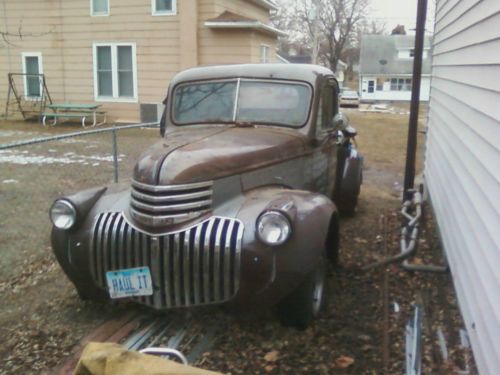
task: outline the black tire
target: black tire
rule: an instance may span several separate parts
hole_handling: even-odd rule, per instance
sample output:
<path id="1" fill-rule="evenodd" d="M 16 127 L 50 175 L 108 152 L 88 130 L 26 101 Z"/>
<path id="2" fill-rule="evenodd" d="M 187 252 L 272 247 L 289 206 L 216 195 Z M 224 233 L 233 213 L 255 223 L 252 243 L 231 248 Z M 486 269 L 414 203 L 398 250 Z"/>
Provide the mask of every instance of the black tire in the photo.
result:
<path id="1" fill-rule="evenodd" d="M 342 201 L 337 203 L 337 205 L 338 209 L 342 216 L 349 217 L 351 217 L 355 215 L 358 202 L 358 195 L 356 194 L 357 195 L 352 195 L 348 196 L 346 195 L 342 197 Z"/>
<path id="2" fill-rule="evenodd" d="M 289 327 L 293 327 L 300 330 L 306 329 L 310 324 L 319 314 L 326 304 L 326 264 L 325 257 L 322 257 L 316 268 L 309 274 L 301 285 L 282 301 L 278 304 L 278 315 L 282 325 Z"/>

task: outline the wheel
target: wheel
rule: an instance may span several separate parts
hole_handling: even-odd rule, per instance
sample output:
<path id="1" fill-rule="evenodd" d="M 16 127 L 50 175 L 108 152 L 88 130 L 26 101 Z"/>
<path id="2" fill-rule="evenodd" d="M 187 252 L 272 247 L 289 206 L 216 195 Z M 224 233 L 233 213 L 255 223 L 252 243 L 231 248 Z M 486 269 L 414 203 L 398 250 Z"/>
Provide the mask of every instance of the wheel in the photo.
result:
<path id="1" fill-rule="evenodd" d="M 325 305 L 326 273 L 326 263 L 324 255 L 317 266 L 306 278 L 303 283 L 278 305 L 278 313 L 281 323 L 285 326 L 293 327 L 302 330 L 306 329 L 310 324 L 318 315 Z"/>

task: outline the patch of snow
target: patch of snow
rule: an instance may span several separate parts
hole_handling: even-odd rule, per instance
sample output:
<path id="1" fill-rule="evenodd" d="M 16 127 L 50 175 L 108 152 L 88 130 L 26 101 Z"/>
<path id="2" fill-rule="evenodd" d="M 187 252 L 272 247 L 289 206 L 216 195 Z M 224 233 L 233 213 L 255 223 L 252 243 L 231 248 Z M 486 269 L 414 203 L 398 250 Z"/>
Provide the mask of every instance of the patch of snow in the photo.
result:
<path id="1" fill-rule="evenodd" d="M 0 152 L 0 163 L 8 163 L 20 165 L 27 165 L 34 164 L 32 165 L 53 164 L 82 164 L 86 162 L 89 164 L 88 160 L 96 162 L 109 162 L 113 161 L 113 157 L 111 155 L 107 156 L 93 155 L 89 156 L 85 155 L 79 155 L 72 152 L 66 154 L 62 156 L 52 156 L 31 154 L 26 156 L 26 152 L 18 152 L 10 150 L 4 150 Z M 94 162 L 94 166 L 100 164 Z"/>

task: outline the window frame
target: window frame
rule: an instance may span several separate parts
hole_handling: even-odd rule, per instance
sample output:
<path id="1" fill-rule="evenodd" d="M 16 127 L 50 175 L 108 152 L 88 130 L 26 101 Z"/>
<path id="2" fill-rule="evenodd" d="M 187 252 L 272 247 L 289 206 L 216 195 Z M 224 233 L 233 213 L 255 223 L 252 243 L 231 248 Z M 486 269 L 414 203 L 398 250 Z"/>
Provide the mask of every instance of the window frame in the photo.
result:
<path id="1" fill-rule="evenodd" d="M 94 10 L 94 0 L 90 0 L 90 16 L 93 17 L 105 17 L 110 15 L 110 0 L 106 0 L 107 2 L 107 8 L 106 12 L 102 12 L 96 13 Z"/>
<path id="2" fill-rule="evenodd" d="M 309 98 L 307 115 L 306 115 L 304 123 L 299 126 L 293 126 L 288 124 L 264 122 L 255 122 L 256 125 L 274 126 L 287 128 L 298 129 L 303 128 L 308 125 L 313 109 L 315 91 L 309 82 L 299 80 L 277 79 L 260 78 L 240 77 L 235 77 L 233 78 L 212 78 L 180 82 L 175 85 L 171 90 L 170 104 L 168 108 L 169 118 L 170 123 L 178 127 L 205 124 L 234 124 L 234 121 L 224 122 L 219 121 L 211 122 L 202 122 L 180 123 L 176 121 L 174 104 L 176 91 L 179 87 L 191 84 L 206 83 L 231 82 L 231 81 L 242 82 L 255 82 L 276 83 L 294 85 L 300 85 L 306 87 L 309 91 Z M 239 93 L 237 88 L 236 96 L 237 94 L 235 111 L 237 111 L 237 98 L 239 98 Z"/>
<path id="3" fill-rule="evenodd" d="M 270 57 L 270 46 L 266 44 L 260 44 L 260 58 L 259 56 L 260 62 L 261 64 L 265 64 L 269 63 Z M 265 52 L 265 53 L 262 52 L 266 51 Z"/>
<path id="4" fill-rule="evenodd" d="M 43 74 L 43 60 L 41 52 L 22 52 L 22 64 L 23 74 L 28 74 L 26 73 L 26 57 L 38 57 L 38 66 L 39 74 Z M 25 75 L 23 78 L 23 82 L 25 98 L 27 100 L 35 101 L 43 99 L 44 93 L 42 82 L 40 80 L 40 96 L 27 96 L 28 91 L 28 87 L 27 76 Z"/>
<path id="5" fill-rule="evenodd" d="M 138 97 L 137 72 L 136 43 L 132 42 L 93 42 L 93 65 L 94 87 L 94 98 L 96 102 L 110 102 L 133 103 L 138 103 Z M 131 47 L 132 53 L 132 61 L 133 87 L 134 93 L 133 97 L 122 97 L 118 96 L 119 91 L 118 70 L 118 56 L 117 49 L 121 46 Z M 113 96 L 99 96 L 97 61 L 97 51 L 98 47 L 111 47 L 111 53 L 112 91 Z"/>
<path id="6" fill-rule="evenodd" d="M 156 0 L 151 0 L 151 8 L 152 16 L 173 16 L 177 15 L 177 0 L 172 0 L 172 9 L 169 11 L 156 10 Z"/>

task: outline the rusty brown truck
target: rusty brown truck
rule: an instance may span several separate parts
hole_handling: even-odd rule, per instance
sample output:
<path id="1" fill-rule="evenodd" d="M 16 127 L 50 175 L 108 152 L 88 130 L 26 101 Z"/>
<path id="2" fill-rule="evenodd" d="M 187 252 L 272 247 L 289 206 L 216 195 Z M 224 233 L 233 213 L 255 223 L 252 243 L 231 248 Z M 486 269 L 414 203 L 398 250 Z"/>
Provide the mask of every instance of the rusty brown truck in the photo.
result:
<path id="1" fill-rule="evenodd" d="M 128 298 L 156 309 L 184 308 L 212 304 L 223 304 L 236 307 L 276 306 L 281 321 L 287 325 L 304 329 L 318 313 L 326 300 L 324 291 L 327 265 L 338 261 L 339 212 L 351 215 L 355 209 L 362 179 L 362 158 L 354 146 L 355 131 L 339 111 L 337 82 L 331 70 L 313 65 L 260 64 L 195 68 L 179 73 L 170 84 L 160 127 L 162 138 L 144 152 L 136 163 L 132 181 L 95 188 L 57 199 L 51 209 L 53 248 L 59 262 L 81 297 L 87 299 L 115 299 Z"/>

